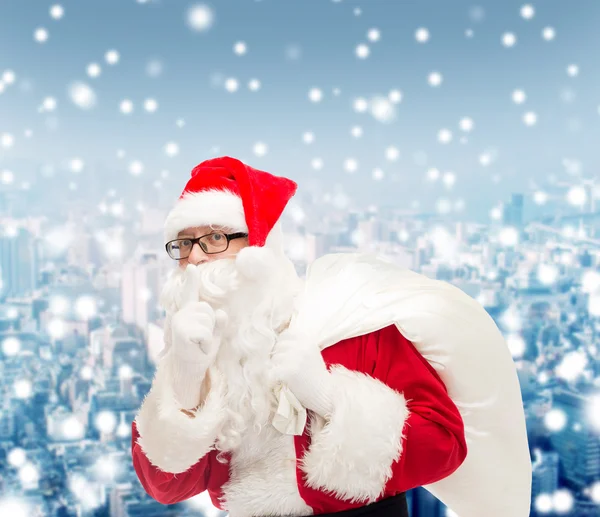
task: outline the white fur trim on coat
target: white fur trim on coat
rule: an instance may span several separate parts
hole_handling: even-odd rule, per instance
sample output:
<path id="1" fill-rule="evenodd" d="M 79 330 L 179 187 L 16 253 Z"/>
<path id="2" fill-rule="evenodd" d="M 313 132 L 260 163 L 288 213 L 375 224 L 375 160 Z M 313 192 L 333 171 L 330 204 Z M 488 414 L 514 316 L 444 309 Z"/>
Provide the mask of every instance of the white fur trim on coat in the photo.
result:
<path id="1" fill-rule="evenodd" d="M 165 243 L 176 238 L 178 233 L 186 228 L 209 225 L 221 225 L 243 233 L 248 231 L 241 198 L 230 191 L 218 190 L 208 190 L 196 193 L 187 192 L 176 204 L 166 217 L 164 235 Z"/>
<path id="2" fill-rule="evenodd" d="M 223 424 L 226 413 L 223 403 L 222 385 L 218 372 L 213 369 L 210 370 L 211 388 L 203 406 L 195 412 L 196 418 L 191 418 L 180 411 L 180 405 L 176 402 L 171 383 L 169 363 L 173 356 L 168 352 L 159 363 L 151 389 L 145 398 L 135 420 L 140 436 L 137 442 L 146 456 L 152 464 L 165 472 L 180 473 L 187 470 L 212 449 Z"/>
<path id="3" fill-rule="evenodd" d="M 385 488 L 386 483 L 392 477 L 392 464 L 400 457 L 403 446 L 403 429 L 409 414 L 404 396 L 367 374 L 351 371 L 341 366 L 333 366 L 330 371 L 333 377 L 334 397 L 332 414 L 325 420 L 314 416 L 310 423 L 311 445 L 301 461 L 301 468 L 305 473 L 308 486 L 317 489 L 332 492 L 340 499 L 368 503 L 375 501 Z"/>

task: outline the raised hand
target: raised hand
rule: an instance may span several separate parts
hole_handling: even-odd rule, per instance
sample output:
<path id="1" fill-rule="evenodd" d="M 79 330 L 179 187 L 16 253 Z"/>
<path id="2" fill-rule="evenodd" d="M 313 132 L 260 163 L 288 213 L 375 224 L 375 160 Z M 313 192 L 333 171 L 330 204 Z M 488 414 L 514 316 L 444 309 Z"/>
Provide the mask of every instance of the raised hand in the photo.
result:
<path id="1" fill-rule="evenodd" d="M 173 315 L 171 326 L 174 351 L 181 359 L 195 363 L 200 363 L 207 366 L 214 360 L 220 343 L 219 337 L 215 331 L 215 325 L 222 327 L 226 322 L 226 314 L 220 310 L 215 313 L 214 309 L 207 303 L 199 300 L 200 282 L 197 267 L 193 265 L 188 265 L 185 272 L 184 287 L 181 309 Z"/>

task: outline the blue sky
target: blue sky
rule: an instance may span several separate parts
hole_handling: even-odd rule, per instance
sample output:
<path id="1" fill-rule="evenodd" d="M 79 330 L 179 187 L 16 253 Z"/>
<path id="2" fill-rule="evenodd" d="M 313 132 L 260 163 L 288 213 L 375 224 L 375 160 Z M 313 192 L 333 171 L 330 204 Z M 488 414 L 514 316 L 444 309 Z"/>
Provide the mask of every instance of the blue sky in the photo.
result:
<path id="1" fill-rule="evenodd" d="M 182 1 L 90 0 L 40 1 L 4 0 L 0 6 L 0 73 L 11 69 L 17 79 L 0 93 L 0 133 L 13 135 L 14 145 L 0 148 L 0 168 L 12 170 L 16 181 L 39 182 L 39 175 L 50 175 L 57 191 L 75 181 L 82 196 L 100 196 L 98 189 L 86 190 L 84 185 L 123 189 L 125 184 L 149 190 L 157 180 L 170 198 L 179 194 L 193 165 L 215 154 L 231 154 L 272 173 L 291 176 L 303 186 L 316 183 L 324 193 L 343 187 L 357 204 L 397 204 L 404 207 L 418 199 L 424 209 L 434 207 L 437 199 L 464 200 L 467 215 L 481 219 L 487 217 L 487 206 L 506 199 L 511 191 L 533 192 L 532 181 L 541 188 L 550 174 L 566 180 L 565 159 L 578 163 L 583 176 L 594 174 L 598 159 L 594 147 L 599 138 L 600 72 L 594 60 L 600 50 L 600 4 L 593 0 L 485 1 L 473 2 L 438 0 L 260 0 Z M 356 98 L 386 97 L 394 89 L 402 91 L 402 102 L 389 104 L 397 116 L 387 123 L 355 109 Z M 97 101 L 93 109 L 80 109 L 69 99 L 69 86 L 79 80 L 94 90 Z M 202 3 L 210 8 L 215 22 L 205 31 L 192 30 L 185 19 L 191 7 Z M 430 167 L 455 175 L 453 186 L 426 179 Z M 107 65 L 104 53 L 115 48 L 121 57 L 116 65 Z M 427 43 L 416 42 L 415 31 L 422 26 L 431 34 Z M 34 31 L 43 26 L 50 35 L 44 44 L 34 40 Z M 101 65 L 101 75 L 91 78 L 85 71 L 90 62 Z M 428 84 L 428 75 L 438 71 L 444 80 L 437 88 Z M 515 88 L 525 91 L 526 101 L 519 105 L 510 98 Z M 62 5 L 65 15 L 56 21 L 49 14 L 54 4 Z M 366 43 L 371 51 L 366 59 L 357 58 L 356 46 Z M 133 112 L 127 116 L 118 109 L 124 99 L 133 101 Z M 309 100 L 310 88 L 319 88 L 324 96 L 318 104 Z M 236 78 L 240 88 L 233 93 L 224 88 L 226 78 Z M 519 10 L 528 3 L 536 10 L 533 17 L 525 20 Z M 501 43 L 504 33 L 514 33 L 517 42 L 510 48 Z M 459 121 L 468 116 L 475 125 L 470 132 L 461 131 Z M 47 97 L 57 101 L 53 111 L 38 112 Z M 155 99 L 159 108 L 151 114 L 144 110 L 144 100 Z M 142 162 L 144 171 L 138 176 L 130 175 L 131 162 Z M 179 154 L 170 157 L 164 150 L 168 142 L 177 143 Z M 536 124 L 530 127 L 522 121 L 526 112 L 536 113 Z M 439 141 L 439 131 L 450 130 L 453 140 L 444 144 Z M 232 47 L 243 40 L 248 53 L 237 56 Z M 83 161 L 82 171 L 68 170 L 74 157 Z M 161 64 L 160 74 L 148 75 L 148 63 Z M 108 170 L 115 174 L 105 181 L 90 177 Z M 266 154 L 257 156 L 253 150 L 257 143 L 266 144 Z M 541 35 L 546 26 L 556 31 L 550 42 Z M 251 79 L 259 79 L 261 88 L 252 92 L 247 85 Z M 385 151 L 393 146 L 400 154 L 391 161 Z M 379 41 L 368 39 L 370 29 L 379 31 Z M 373 180 L 373 169 L 381 169 L 384 178 Z M 307 131 L 315 136 L 310 144 L 302 139 Z M 360 139 L 351 133 L 354 126 L 360 126 Z M 482 156 L 491 157 L 489 165 L 482 165 Z M 313 167 L 316 158 L 322 161 L 322 168 Z M 348 172 L 349 159 L 357 168 Z"/>

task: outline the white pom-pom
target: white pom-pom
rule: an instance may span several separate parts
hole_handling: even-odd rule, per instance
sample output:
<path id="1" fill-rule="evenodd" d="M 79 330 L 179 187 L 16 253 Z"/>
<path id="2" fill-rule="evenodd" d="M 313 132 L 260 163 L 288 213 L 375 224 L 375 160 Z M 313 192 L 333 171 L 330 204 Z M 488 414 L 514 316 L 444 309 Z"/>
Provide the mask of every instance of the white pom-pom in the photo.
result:
<path id="1" fill-rule="evenodd" d="M 250 246 L 241 249 L 237 254 L 236 259 L 236 265 L 240 274 L 250 280 L 259 280 L 268 278 L 273 275 L 277 268 L 277 258 L 273 250 L 265 247 Z"/>

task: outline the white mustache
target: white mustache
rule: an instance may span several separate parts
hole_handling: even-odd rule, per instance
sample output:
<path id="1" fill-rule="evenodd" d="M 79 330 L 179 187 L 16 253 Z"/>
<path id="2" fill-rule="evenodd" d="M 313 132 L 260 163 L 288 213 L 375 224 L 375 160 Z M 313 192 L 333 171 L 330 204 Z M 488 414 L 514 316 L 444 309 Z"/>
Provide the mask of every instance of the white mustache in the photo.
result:
<path id="1" fill-rule="evenodd" d="M 240 288 L 240 278 L 234 259 L 225 258 L 197 266 L 196 265 L 200 283 L 200 290 L 199 297 L 209 303 L 218 304 Z"/>

